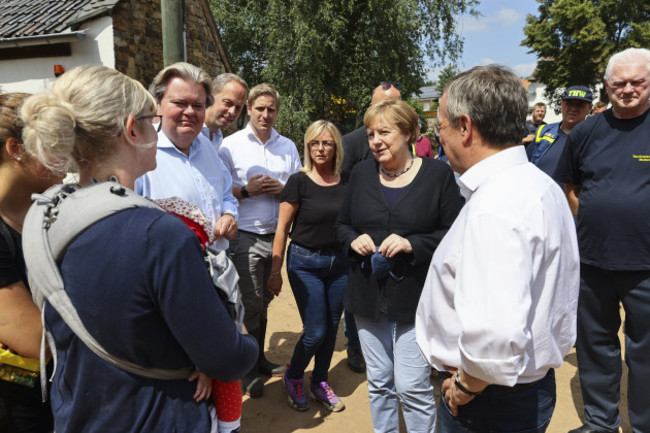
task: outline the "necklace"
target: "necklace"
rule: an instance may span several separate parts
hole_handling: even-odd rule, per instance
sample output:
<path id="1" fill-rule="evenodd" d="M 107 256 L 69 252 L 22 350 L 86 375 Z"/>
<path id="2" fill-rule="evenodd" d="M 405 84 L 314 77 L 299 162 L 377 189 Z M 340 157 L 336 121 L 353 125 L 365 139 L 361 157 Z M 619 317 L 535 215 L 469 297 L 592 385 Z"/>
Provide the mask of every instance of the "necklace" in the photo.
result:
<path id="1" fill-rule="evenodd" d="M 388 172 L 380 165 L 381 172 L 386 176 L 391 178 L 395 178 L 409 171 L 413 165 L 414 161 L 414 159 L 413 155 L 411 155 L 411 159 L 409 165 L 403 170 L 397 173 L 392 174 Z"/>

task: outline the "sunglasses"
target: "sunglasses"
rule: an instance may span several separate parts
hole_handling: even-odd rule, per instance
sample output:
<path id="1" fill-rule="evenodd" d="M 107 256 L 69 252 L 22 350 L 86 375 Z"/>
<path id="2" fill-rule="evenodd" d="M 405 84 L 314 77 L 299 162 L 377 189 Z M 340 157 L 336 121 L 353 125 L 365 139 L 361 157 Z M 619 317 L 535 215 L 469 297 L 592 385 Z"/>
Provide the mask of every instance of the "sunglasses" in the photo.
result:
<path id="1" fill-rule="evenodd" d="M 396 88 L 397 90 L 401 90 L 402 88 L 402 86 L 400 82 L 385 81 L 380 82 L 380 84 L 384 91 L 391 89 L 391 86 Z"/>

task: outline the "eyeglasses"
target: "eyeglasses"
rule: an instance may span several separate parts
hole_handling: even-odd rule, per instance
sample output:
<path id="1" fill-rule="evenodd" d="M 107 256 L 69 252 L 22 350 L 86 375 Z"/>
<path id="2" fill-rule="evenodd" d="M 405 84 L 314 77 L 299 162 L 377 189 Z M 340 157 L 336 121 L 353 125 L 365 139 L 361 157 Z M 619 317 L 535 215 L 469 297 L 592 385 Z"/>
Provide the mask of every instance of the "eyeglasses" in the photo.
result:
<path id="1" fill-rule="evenodd" d="M 330 141 L 321 141 L 313 140 L 315 141 L 310 141 L 308 144 L 310 148 L 318 148 L 322 146 L 325 149 L 333 148 L 335 145 L 335 143 Z"/>
<path id="2" fill-rule="evenodd" d="M 400 82 L 383 81 L 379 83 L 384 91 L 391 89 L 391 86 L 396 88 L 397 90 L 401 90 L 402 88 L 402 86 Z"/>
<path id="3" fill-rule="evenodd" d="M 143 115 L 135 117 L 135 120 L 152 119 L 152 124 L 156 124 L 157 122 L 156 131 L 157 133 L 160 132 L 162 125 L 162 120 L 163 116 L 161 115 Z"/>
<path id="4" fill-rule="evenodd" d="M 438 136 L 442 130 L 450 126 L 450 123 L 445 124 L 447 125 L 442 126 L 439 124 L 435 126 L 435 131 Z"/>

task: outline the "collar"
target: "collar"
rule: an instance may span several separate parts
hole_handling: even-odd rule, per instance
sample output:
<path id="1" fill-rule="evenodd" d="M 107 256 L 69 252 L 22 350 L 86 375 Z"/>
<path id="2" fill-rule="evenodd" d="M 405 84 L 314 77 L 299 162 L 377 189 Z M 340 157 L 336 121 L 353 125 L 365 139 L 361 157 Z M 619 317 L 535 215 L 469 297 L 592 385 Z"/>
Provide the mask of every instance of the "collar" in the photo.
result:
<path id="1" fill-rule="evenodd" d="M 510 167 L 528 162 L 526 152 L 523 145 L 514 145 L 486 158 L 470 167 L 458 180 L 460 191 L 464 198 L 469 201 L 471 196 L 487 178 L 498 172 Z"/>
<path id="2" fill-rule="evenodd" d="M 223 137 L 223 133 L 222 133 L 221 129 L 216 130 L 216 131 L 211 133 L 211 131 L 209 127 L 205 124 L 204 124 L 201 130 L 201 134 L 209 140 L 212 141 L 221 137 Z M 211 135 L 212 133 L 212 137 L 211 139 Z"/>
<path id="3" fill-rule="evenodd" d="M 201 133 L 196 137 L 195 137 L 190 146 L 190 150 L 187 156 L 175 146 L 162 130 L 158 134 L 158 138 L 157 147 L 159 148 L 172 149 L 177 152 L 181 155 L 188 157 L 198 151 L 197 147 L 199 143 L 200 138 L 202 134 Z"/>
<path id="4" fill-rule="evenodd" d="M 251 141 L 253 141 L 257 142 L 261 145 L 264 146 L 269 144 L 275 140 L 279 137 L 279 135 L 276 130 L 272 128 L 270 136 L 266 143 L 262 143 L 255 133 L 252 126 L 251 125 L 249 121 L 248 123 L 244 129 L 244 130 Z"/>

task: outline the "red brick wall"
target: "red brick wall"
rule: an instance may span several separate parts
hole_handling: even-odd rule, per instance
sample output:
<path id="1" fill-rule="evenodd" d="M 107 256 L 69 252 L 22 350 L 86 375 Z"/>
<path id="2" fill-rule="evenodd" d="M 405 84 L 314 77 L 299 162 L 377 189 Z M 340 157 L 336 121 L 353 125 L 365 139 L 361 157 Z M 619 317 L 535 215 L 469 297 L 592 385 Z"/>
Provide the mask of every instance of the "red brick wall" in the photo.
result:
<path id="1" fill-rule="evenodd" d="M 162 31 L 160 5 L 160 0 L 121 0 L 112 11 L 114 31 L 114 40 L 116 69 L 138 80 L 147 88 L 153 78 L 164 66 L 162 42 Z M 208 9 L 204 7 L 203 0 L 184 0 L 187 61 L 200 67 L 212 76 L 228 71 L 227 62 L 220 54 L 220 42 L 214 32 L 209 16 L 205 16 Z"/>

